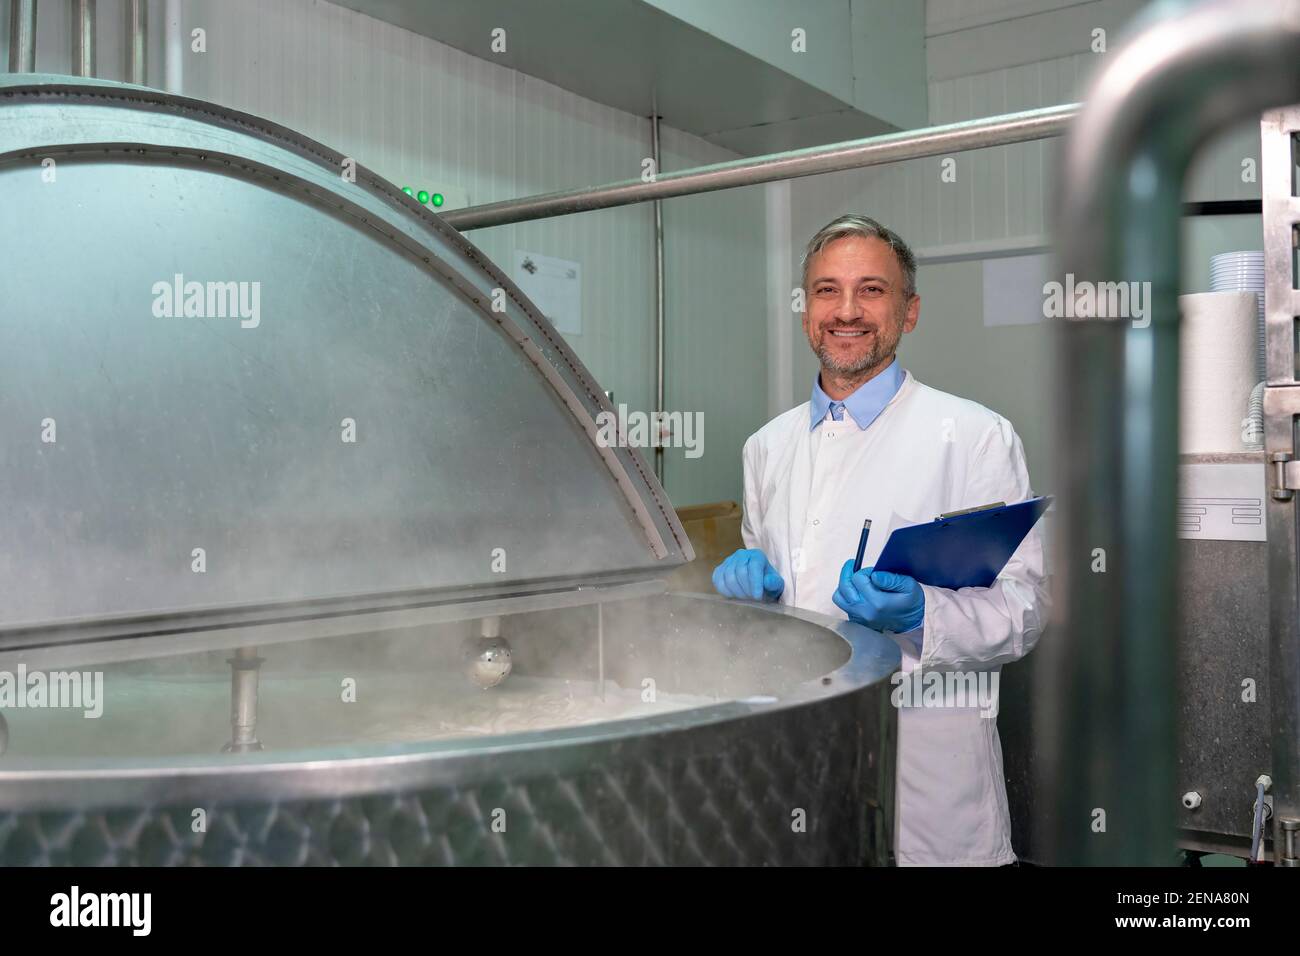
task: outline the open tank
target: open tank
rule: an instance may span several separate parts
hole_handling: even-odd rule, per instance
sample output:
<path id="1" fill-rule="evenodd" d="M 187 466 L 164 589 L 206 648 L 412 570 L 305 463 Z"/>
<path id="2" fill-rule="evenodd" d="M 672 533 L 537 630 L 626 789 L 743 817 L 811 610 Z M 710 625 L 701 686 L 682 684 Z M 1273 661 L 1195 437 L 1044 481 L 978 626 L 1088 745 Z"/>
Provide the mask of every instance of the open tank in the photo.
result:
<path id="1" fill-rule="evenodd" d="M 850 623 L 783 608 L 664 592 L 664 576 L 693 555 L 672 507 L 637 449 L 601 442 L 596 418 L 610 402 L 560 336 L 492 262 L 425 207 L 346 157 L 258 118 L 144 88 L 59 77 L 0 78 L 0 201 L 15 226 L 0 236 L 0 398 L 0 747 L 0 864 L 886 863 L 892 845 L 895 727 L 889 680 L 900 660 L 893 640 Z"/>

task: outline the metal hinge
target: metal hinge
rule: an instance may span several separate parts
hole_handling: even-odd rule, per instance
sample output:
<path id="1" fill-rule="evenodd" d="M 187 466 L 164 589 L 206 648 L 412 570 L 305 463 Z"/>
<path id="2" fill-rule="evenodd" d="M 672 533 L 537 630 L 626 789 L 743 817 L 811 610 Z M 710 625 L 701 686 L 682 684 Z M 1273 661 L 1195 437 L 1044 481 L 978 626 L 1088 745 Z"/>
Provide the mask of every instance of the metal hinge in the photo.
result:
<path id="1" fill-rule="evenodd" d="M 1278 832 L 1281 838 L 1281 846 L 1275 848 L 1275 865 L 1290 867 L 1300 867 L 1300 819 L 1292 818 L 1279 819 Z"/>
<path id="2" fill-rule="evenodd" d="M 1271 495 L 1276 500 L 1283 501 L 1292 500 L 1295 490 L 1300 490 L 1300 461 L 1294 460 L 1291 454 L 1286 452 L 1276 452 L 1270 455 Z"/>
<path id="3" fill-rule="evenodd" d="M 1280 450 L 1271 451 L 1268 456 L 1268 480 L 1272 499 L 1279 501 L 1289 501 L 1293 499 L 1295 490 L 1300 490 L 1300 462 L 1295 461 L 1293 432 L 1296 420 L 1300 415 L 1300 382 L 1267 386 L 1264 390 L 1263 402 L 1265 446 Z"/>

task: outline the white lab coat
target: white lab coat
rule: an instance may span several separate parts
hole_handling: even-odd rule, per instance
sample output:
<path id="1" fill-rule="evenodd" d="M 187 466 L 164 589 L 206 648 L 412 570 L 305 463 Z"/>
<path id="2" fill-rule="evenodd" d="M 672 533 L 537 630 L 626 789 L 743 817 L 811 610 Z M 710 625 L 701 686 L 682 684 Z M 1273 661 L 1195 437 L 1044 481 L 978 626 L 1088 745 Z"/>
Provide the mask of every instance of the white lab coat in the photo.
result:
<path id="1" fill-rule="evenodd" d="M 762 549 L 787 583 L 780 602 L 842 618 L 846 615 L 831 602 L 844 561 L 854 556 L 864 517 L 874 522 L 863 566 L 874 564 L 893 525 L 931 520 L 939 514 L 998 501 L 1010 503 L 1032 497 L 1022 445 L 1010 423 L 982 405 L 925 386 L 907 372 L 897 393 L 865 431 L 850 419 L 824 422 L 811 432 L 809 402 L 780 415 L 749 438 L 744 447 L 744 512 L 741 535 L 747 547 Z M 1013 862 L 1002 755 L 995 721 L 976 707 L 899 707 L 896 854 L 899 865 L 998 865 Z M 1001 664 L 1024 656 L 1037 640 L 1048 613 L 1048 588 L 1041 534 L 1031 531 L 991 588 L 953 591 L 924 585 L 925 607 L 921 652 L 916 647 L 917 632 L 897 636 L 903 648 L 903 671 L 998 671 Z"/>

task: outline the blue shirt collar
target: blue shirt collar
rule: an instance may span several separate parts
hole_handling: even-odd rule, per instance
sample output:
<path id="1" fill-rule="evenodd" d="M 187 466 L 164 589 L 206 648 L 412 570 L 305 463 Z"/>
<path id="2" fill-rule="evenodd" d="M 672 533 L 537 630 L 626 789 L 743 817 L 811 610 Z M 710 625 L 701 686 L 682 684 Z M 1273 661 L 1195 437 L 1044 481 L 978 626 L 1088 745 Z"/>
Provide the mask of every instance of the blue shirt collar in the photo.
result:
<path id="1" fill-rule="evenodd" d="M 854 391 L 843 402 L 849 414 L 862 430 L 868 427 L 880 413 L 901 387 L 905 373 L 895 358 L 888 367 Z M 811 400 L 810 431 L 823 421 L 831 407 L 832 399 L 820 388 L 820 373 L 814 376 Z"/>

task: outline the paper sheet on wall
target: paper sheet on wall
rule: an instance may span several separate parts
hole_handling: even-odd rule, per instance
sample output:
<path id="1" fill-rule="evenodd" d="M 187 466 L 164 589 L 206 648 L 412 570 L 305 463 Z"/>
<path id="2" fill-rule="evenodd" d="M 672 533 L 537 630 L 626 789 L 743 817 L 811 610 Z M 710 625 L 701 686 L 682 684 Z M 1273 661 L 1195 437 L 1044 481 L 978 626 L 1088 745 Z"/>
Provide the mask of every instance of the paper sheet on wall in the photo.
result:
<path id="1" fill-rule="evenodd" d="M 1051 277 L 1051 260 L 1047 254 L 986 259 L 983 263 L 983 324 L 987 327 L 1040 323 L 1044 321 L 1044 286 Z"/>
<path id="2" fill-rule="evenodd" d="M 558 331 L 567 335 L 581 333 L 581 268 L 579 263 L 520 250 L 515 250 L 513 280 Z"/>
<path id="3" fill-rule="evenodd" d="M 1266 492 L 1264 468 L 1259 464 L 1211 463 L 1180 465 L 1177 510 L 1178 537 L 1189 539 L 1251 541 L 1266 541 L 1266 532 L 1263 507 Z"/>

